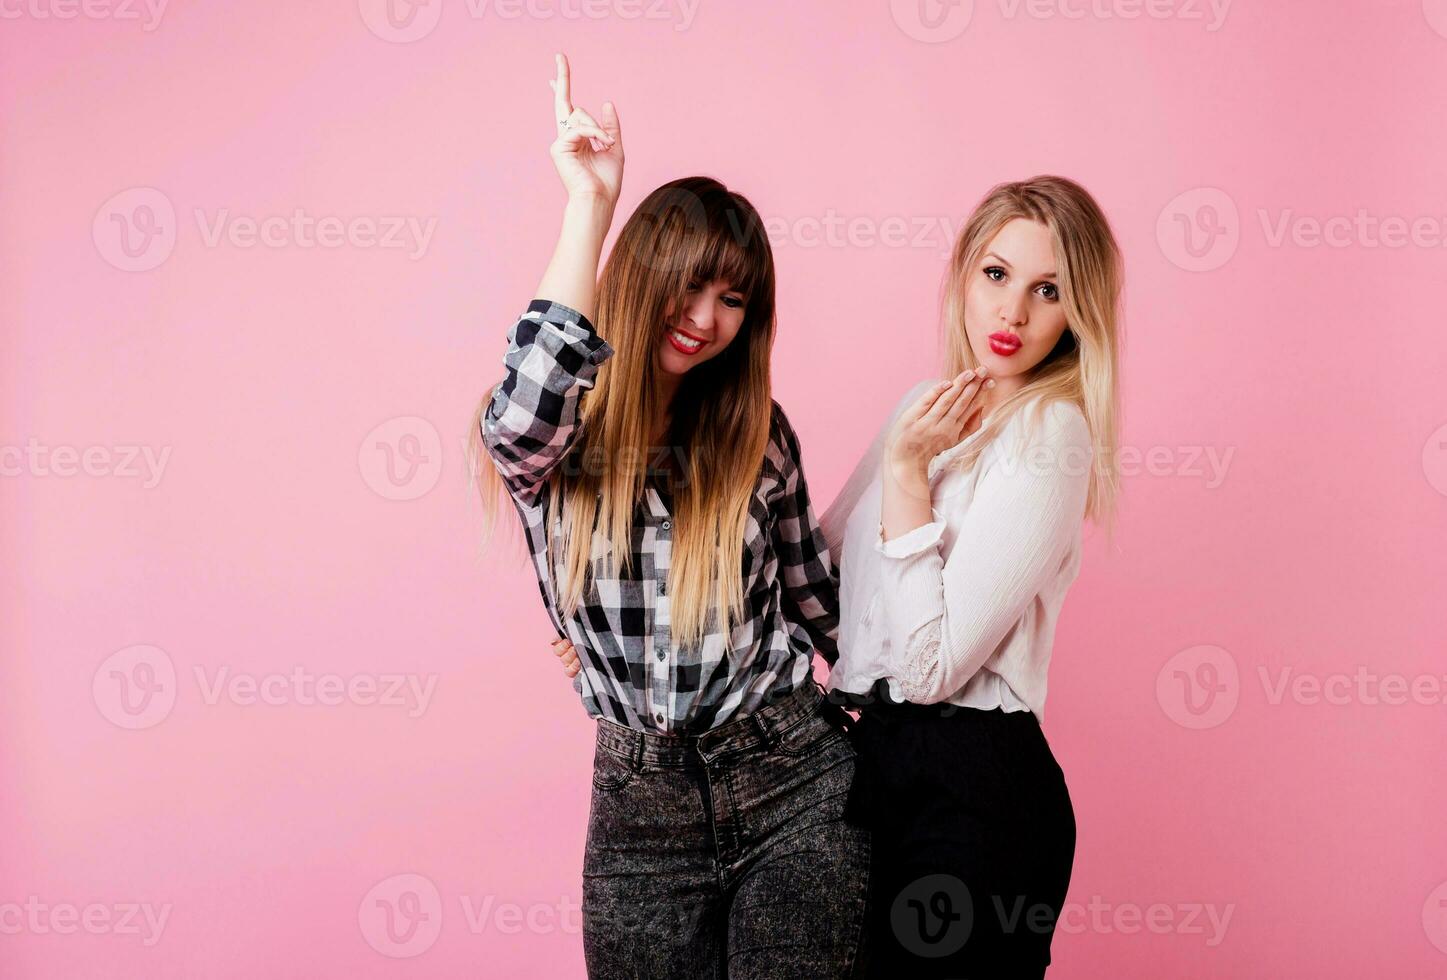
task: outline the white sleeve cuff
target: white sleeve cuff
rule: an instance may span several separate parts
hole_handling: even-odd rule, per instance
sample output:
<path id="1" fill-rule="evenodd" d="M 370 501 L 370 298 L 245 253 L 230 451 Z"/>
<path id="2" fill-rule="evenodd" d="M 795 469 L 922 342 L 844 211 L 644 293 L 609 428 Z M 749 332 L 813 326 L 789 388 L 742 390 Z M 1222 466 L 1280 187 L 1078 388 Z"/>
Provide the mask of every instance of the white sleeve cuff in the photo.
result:
<path id="1" fill-rule="evenodd" d="M 875 549 L 887 558 L 901 559 L 912 557 L 936 545 L 941 539 L 945 525 L 937 511 L 932 511 L 935 520 L 888 541 L 883 540 L 882 525 L 876 537 Z"/>

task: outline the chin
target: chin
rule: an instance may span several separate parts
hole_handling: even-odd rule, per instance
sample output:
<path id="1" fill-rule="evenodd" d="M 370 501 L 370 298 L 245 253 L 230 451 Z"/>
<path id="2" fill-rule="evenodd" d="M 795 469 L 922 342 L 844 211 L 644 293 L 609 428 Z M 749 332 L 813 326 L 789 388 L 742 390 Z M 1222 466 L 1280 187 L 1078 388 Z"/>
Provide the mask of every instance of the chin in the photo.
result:
<path id="1" fill-rule="evenodd" d="M 989 349 L 982 352 L 978 351 L 974 352 L 977 363 L 988 369 L 988 377 L 1001 378 L 1009 377 L 1022 373 L 1025 369 L 1021 366 L 1026 363 L 1022 350 L 1009 357 L 999 356 Z"/>
<path id="2" fill-rule="evenodd" d="M 665 341 L 664 346 L 659 349 L 656 363 L 660 371 L 668 375 L 679 376 L 685 375 L 691 370 L 711 359 L 712 354 L 702 352 L 693 356 L 684 355 L 676 351 Z"/>

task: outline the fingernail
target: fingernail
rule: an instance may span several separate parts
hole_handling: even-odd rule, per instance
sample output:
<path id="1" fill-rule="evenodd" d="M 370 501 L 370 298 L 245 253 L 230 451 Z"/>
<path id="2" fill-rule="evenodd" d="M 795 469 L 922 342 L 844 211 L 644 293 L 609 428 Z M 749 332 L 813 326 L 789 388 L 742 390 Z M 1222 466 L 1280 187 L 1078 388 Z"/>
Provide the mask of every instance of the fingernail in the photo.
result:
<path id="1" fill-rule="evenodd" d="M 991 380 L 986 381 L 985 386 L 987 388 L 991 388 L 995 387 L 995 382 L 992 378 Z"/>

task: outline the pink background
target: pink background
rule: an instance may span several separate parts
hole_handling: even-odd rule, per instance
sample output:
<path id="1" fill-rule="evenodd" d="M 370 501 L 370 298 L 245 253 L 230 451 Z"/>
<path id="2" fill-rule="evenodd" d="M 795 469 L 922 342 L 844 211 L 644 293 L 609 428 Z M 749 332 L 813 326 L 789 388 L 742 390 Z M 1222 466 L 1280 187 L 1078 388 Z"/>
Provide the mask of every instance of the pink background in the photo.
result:
<path id="1" fill-rule="evenodd" d="M 992 182 L 1054 171 L 1083 181 L 1109 213 L 1127 258 L 1124 444 L 1156 461 L 1127 480 L 1115 543 L 1093 534 L 1058 635 L 1045 728 L 1071 785 L 1081 836 L 1052 978 L 1429 976 L 1447 973 L 1443 614 L 1447 481 L 1443 94 L 1447 94 L 1447 1 L 1233 3 L 1222 22 L 1203 0 L 1102 0 L 919 8 L 915 0 L 821 3 L 542 0 L 473 16 L 464 0 L 430 0 L 405 44 L 376 4 L 173 4 L 153 26 L 104 6 L 68 19 L 66 0 L 23 0 L 0 21 L 0 209 L 4 588 L 0 624 L 0 977 L 582 977 L 577 915 L 593 730 L 546 645 L 551 633 L 521 551 L 478 557 L 479 516 L 460 450 L 474 402 L 499 371 L 507 325 L 529 299 L 551 248 L 562 196 L 548 161 L 551 52 L 571 53 L 579 104 L 618 103 L 630 156 L 620 216 L 664 179 L 704 171 L 746 192 L 773 226 L 781 289 L 775 391 L 801 432 L 809 480 L 822 510 L 900 392 L 933 371 L 938 285 L 953 232 Z M 420 256 L 355 235 L 341 248 L 205 237 L 219 217 L 287 218 L 435 218 Z M 273 680 L 273 704 L 210 689 L 217 677 L 291 675 L 434 679 L 429 701 L 377 703 L 363 690 L 331 706 Z M 1358 229 L 1329 246 L 1277 223 L 1363 214 L 1418 223 L 1417 241 L 1388 248 Z M 1390 705 L 1359 675 L 1416 682 L 1419 695 Z M 169 454 L 158 482 L 124 462 L 138 447 Z M 1286 668 L 1343 696 L 1278 689 Z M 170 909 L 158 938 L 125 908 Z M 92 453 L 87 473 L 29 451 Z M 118 217 L 145 243 L 128 272 Z M 1222 932 L 1196 906 L 1231 915 Z M 1206 453 L 1230 464 L 1213 480 Z"/>

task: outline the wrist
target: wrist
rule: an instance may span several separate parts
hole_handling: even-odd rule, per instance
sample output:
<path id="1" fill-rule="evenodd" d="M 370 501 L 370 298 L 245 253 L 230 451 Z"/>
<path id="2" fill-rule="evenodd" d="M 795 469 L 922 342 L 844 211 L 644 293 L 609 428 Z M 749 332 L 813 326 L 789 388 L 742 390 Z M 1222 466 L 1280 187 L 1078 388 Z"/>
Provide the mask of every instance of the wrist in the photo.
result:
<path id="1" fill-rule="evenodd" d="M 569 193 L 565 207 L 565 216 L 611 220 L 615 202 L 604 193 L 591 191 L 578 191 Z"/>
<path id="2" fill-rule="evenodd" d="M 927 461 L 913 457 L 892 457 L 887 463 L 885 468 L 888 481 L 911 497 L 928 499 L 930 495 Z"/>

